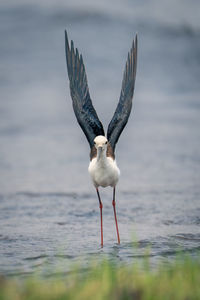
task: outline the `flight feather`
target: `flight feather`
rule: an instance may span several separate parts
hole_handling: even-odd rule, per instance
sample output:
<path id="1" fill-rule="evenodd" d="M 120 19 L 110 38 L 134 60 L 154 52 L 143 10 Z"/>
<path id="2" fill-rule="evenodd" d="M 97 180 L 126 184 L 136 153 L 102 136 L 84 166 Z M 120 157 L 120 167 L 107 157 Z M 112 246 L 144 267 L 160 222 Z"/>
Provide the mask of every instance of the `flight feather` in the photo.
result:
<path id="1" fill-rule="evenodd" d="M 70 85 L 70 90 L 73 106 L 74 111 L 78 122 L 86 136 L 91 148 L 94 144 L 94 140 L 96 136 L 101 135 L 105 136 L 103 127 L 92 104 L 91 98 L 90 97 L 85 68 L 83 61 L 82 54 L 79 55 L 78 48 L 75 49 L 73 41 L 71 41 L 71 47 L 70 49 L 67 33 L 65 30 L 65 42 L 66 58 L 68 74 Z"/>
<path id="2" fill-rule="evenodd" d="M 115 148 L 115 147 L 120 135 L 128 121 L 132 106 L 132 100 L 134 91 L 136 74 L 137 62 L 137 34 L 134 42 L 134 40 L 133 39 L 132 47 L 129 53 L 128 52 L 128 57 L 126 63 L 123 78 L 121 92 L 119 101 L 116 109 L 112 119 L 109 124 L 107 134 L 108 142 L 109 140 L 114 152 Z"/>

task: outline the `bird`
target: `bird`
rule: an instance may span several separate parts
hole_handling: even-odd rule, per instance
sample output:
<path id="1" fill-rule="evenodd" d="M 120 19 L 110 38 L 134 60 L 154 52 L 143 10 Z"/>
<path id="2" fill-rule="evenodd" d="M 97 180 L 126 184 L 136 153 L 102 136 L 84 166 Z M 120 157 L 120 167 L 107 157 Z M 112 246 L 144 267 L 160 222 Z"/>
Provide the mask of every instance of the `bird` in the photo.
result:
<path id="1" fill-rule="evenodd" d="M 113 116 L 108 126 L 107 135 L 105 135 L 103 126 L 97 115 L 90 96 L 87 77 L 82 55 L 76 47 L 75 49 L 73 40 L 69 43 L 67 31 L 65 29 L 65 48 L 66 60 L 69 82 L 70 91 L 74 112 L 78 122 L 84 133 L 89 143 L 90 149 L 90 160 L 88 169 L 91 179 L 96 190 L 99 203 L 100 213 L 101 248 L 103 245 L 103 205 L 99 191 L 99 186 L 104 188 L 109 186 L 113 188 L 113 194 L 112 203 L 114 214 L 118 244 L 120 244 L 120 238 L 116 210 L 116 201 L 115 197 L 117 184 L 120 176 L 120 171 L 117 165 L 115 157 L 115 147 L 122 132 L 128 121 L 132 106 L 132 101 L 134 92 L 137 66 L 137 53 L 138 43 L 136 34 L 134 39 L 126 61 L 119 101 Z"/>

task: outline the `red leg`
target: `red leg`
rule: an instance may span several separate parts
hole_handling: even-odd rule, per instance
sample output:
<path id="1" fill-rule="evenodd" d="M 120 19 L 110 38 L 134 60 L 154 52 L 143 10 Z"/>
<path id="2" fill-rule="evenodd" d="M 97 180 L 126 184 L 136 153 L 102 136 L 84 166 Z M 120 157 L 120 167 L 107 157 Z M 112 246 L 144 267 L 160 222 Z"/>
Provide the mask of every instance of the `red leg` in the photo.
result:
<path id="1" fill-rule="evenodd" d="M 118 240 L 118 244 L 120 244 L 120 240 L 118 226 L 116 213 L 116 209 L 115 205 L 116 207 L 115 198 L 115 186 L 113 189 L 113 199 L 112 203 L 113 207 L 115 220 L 116 226 L 117 236 Z"/>
<path id="2" fill-rule="evenodd" d="M 100 198 L 100 195 L 97 187 L 96 189 L 99 201 L 100 213 L 101 227 L 101 247 L 103 247 L 103 223 L 102 210 L 103 206 L 102 202 Z"/>

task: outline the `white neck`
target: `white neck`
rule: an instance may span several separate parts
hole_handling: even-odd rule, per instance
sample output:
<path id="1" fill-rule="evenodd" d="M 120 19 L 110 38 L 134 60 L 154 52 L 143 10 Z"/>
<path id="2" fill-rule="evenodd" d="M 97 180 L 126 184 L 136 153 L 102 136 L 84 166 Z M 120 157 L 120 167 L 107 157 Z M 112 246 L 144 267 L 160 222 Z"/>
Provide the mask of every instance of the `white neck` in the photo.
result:
<path id="1" fill-rule="evenodd" d="M 97 152 L 97 162 L 101 163 L 105 163 L 107 159 L 106 154 L 107 149 L 102 149 L 101 151 L 98 147 Z"/>

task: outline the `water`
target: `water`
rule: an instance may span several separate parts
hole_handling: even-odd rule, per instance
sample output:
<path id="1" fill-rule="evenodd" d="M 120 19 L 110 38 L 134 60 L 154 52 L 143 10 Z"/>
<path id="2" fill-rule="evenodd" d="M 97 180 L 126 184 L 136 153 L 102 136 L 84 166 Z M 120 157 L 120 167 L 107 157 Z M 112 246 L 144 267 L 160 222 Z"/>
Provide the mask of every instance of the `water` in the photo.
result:
<path id="1" fill-rule="evenodd" d="M 82 260 L 86 264 L 91 257 L 98 258 L 107 255 L 112 260 L 129 262 L 147 255 L 147 247 L 152 247 L 149 253 L 152 264 L 174 256 L 177 250 L 195 255 L 200 247 L 200 116 L 200 84 L 200 34 L 199 7 L 198 1 L 183 2 L 179 1 L 169 1 L 164 4 L 156 0 L 145 1 L 102 1 L 98 4 L 91 1 L 58 1 L 28 2 L 20 0 L 17 5 L 13 2 L 1 1 L 0 8 L 0 79 L 1 98 L 0 103 L 0 273 L 8 275 L 30 274 L 36 271 L 49 275 L 55 272 L 69 272 L 71 262 Z M 138 66 L 133 110 L 128 124 L 121 137 L 116 149 L 117 161 L 121 171 L 121 177 L 117 189 L 117 207 L 121 246 L 116 245 L 116 235 L 111 201 L 112 189 L 102 189 L 101 193 L 104 206 L 104 248 L 100 249 L 100 232 L 98 200 L 87 171 L 89 160 L 89 150 L 87 142 L 75 119 L 69 94 L 64 51 L 64 31 L 65 27 L 83 56 L 89 81 L 90 93 L 96 110 L 106 129 L 117 104 L 120 92 L 123 70 L 128 50 L 131 46 L 133 36 L 138 32 L 139 42 Z M 138 247 L 133 249 L 132 242 L 135 238 L 138 242 Z"/>

